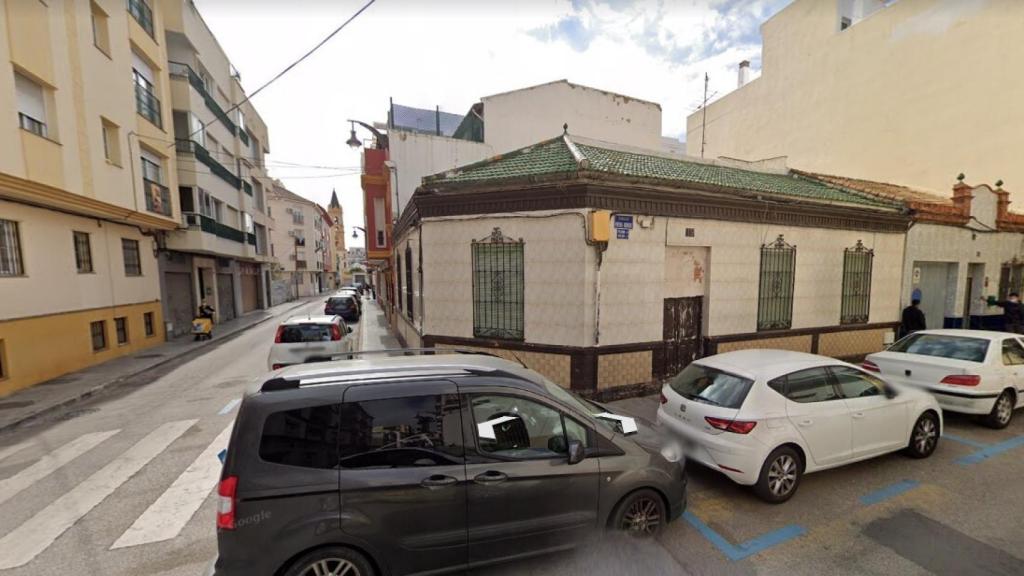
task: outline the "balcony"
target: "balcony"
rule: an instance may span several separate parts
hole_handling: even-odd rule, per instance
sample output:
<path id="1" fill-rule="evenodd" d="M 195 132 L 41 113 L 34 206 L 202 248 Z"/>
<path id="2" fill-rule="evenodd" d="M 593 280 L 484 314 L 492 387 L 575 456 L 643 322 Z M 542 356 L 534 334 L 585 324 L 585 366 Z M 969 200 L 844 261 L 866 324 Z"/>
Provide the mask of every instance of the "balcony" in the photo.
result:
<path id="1" fill-rule="evenodd" d="M 250 196 L 253 196 L 253 188 L 251 184 L 247 181 L 243 180 L 241 181 L 242 185 L 242 188 L 245 193 Z"/>
<path id="2" fill-rule="evenodd" d="M 235 189 L 241 188 L 241 180 L 228 169 L 221 164 L 210 155 L 206 148 L 197 142 L 190 140 L 176 140 L 176 147 L 179 153 L 192 153 L 198 161 L 206 166 L 212 173 L 231 185 Z"/>
<path id="3" fill-rule="evenodd" d="M 172 206 L 170 194 L 170 190 L 165 186 L 157 182 L 143 178 L 146 207 L 148 211 L 166 216 L 172 216 Z"/>
<path id="4" fill-rule="evenodd" d="M 253 246 L 257 246 L 256 235 L 253 233 L 247 233 L 246 235 L 247 239 L 247 243 Z"/>
<path id="5" fill-rule="evenodd" d="M 238 136 L 241 141 L 247 148 L 250 147 L 250 140 L 247 133 L 244 129 L 238 129 Z"/>
<path id="6" fill-rule="evenodd" d="M 128 0 L 128 10 L 131 15 L 138 23 L 150 36 L 155 38 L 154 29 L 153 13 L 151 8 L 145 0 Z"/>
<path id="7" fill-rule="evenodd" d="M 230 120 L 221 107 L 213 97 L 207 90 L 203 80 L 194 71 L 189 65 L 181 62 L 169 61 L 169 73 L 172 78 L 186 79 L 195 90 L 202 96 L 207 107 L 226 128 L 234 135 L 238 134 L 237 126 Z"/>
<path id="8" fill-rule="evenodd" d="M 152 92 L 152 86 L 146 86 L 136 81 L 135 89 L 137 112 L 156 126 L 162 129 L 161 103 Z"/>
<path id="9" fill-rule="evenodd" d="M 242 231 L 218 222 L 213 218 L 197 213 L 191 212 L 183 213 L 183 219 L 185 224 L 189 229 L 194 230 L 198 229 L 217 236 L 240 243 L 245 243 L 246 239 L 246 234 Z"/>

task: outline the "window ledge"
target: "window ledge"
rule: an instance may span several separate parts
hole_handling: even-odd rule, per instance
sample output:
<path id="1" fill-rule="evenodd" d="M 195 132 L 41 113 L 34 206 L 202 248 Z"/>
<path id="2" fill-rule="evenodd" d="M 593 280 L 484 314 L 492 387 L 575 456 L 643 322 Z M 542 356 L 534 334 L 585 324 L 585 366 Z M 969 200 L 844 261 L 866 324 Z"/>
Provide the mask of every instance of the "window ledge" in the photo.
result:
<path id="1" fill-rule="evenodd" d="M 109 60 L 113 61 L 113 59 L 110 53 L 106 50 L 94 42 L 94 47 L 99 51 Z"/>
<path id="2" fill-rule="evenodd" d="M 121 169 L 123 169 L 123 165 L 117 162 L 113 161 L 109 159 L 106 159 L 106 163 L 111 166 Z"/>
<path id="3" fill-rule="evenodd" d="M 21 127 L 18 128 L 23 132 L 29 134 L 35 137 L 49 142 L 59 146 L 62 146 L 61 142 L 47 136 L 42 136 L 36 133 Z"/>

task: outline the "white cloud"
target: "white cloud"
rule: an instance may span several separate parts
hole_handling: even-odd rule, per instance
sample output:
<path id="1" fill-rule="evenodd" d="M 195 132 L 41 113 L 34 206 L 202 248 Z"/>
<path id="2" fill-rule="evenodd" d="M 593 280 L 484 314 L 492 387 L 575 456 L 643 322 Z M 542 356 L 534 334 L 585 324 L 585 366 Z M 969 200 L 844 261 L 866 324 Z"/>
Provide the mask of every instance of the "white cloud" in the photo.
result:
<path id="1" fill-rule="evenodd" d="M 704 71 L 712 76 L 712 90 L 724 94 L 735 87 L 737 62 L 759 55 L 759 42 L 750 42 L 762 19 L 785 0 L 766 2 L 680 1 L 533 1 L 499 2 L 379 0 L 324 47 L 253 100 L 270 131 L 271 160 L 359 168 L 360 155 L 346 146 L 350 117 L 369 122 L 385 120 L 389 97 L 405 105 L 463 113 L 482 96 L 562 78 L 663 104 L 663 133 L 677 137 L 685 133 L 685 118 L 702 99 Z M 251 92 L 315 44 L 360 7 L 364 1 L 195 0 L 204 17 L 242 77 L 244 87 Z M 337 173 L 329 170 L 275 168 L 270 171 L 296 192 L 326 206 L 335 187 L 345 209 L 345 227 L 362 226 L 362 195 L 357 174 L 317 180 L 299 177 Z M 575 15 L 589 34 L 581 51 L 555 32 L 548 36 L 537 33 Z"/>

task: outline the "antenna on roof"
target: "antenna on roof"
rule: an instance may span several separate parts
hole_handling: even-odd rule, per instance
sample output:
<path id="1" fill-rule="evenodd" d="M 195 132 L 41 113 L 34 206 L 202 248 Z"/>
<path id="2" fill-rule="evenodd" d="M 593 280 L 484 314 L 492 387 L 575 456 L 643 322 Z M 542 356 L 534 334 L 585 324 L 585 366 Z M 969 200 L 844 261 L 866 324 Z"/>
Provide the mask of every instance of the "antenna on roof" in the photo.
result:
<path id="1" fill-rule="evenodd" d="M 568 125 L 569 124 L 565 123 L 563 125 L 563 134 L 568 134 Z"/>
<path id="2" fill-rule="evenodd" d="M 707 73 L 705 73 L 704 96 L 702 106 L 702 124 L 701 147 L 701 158 L 704 158 L 706 139 L 706 112 L 708 97 L 708 91 L 709 77 Z"/>

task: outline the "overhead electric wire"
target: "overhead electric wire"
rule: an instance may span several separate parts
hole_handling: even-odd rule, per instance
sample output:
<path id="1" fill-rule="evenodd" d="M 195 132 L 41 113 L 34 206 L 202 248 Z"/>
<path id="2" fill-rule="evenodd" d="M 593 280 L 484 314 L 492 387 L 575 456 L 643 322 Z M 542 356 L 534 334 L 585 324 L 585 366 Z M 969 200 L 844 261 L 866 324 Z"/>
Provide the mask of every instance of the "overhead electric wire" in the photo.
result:
<path id="1" fill-rule="evenodd" d="M 241 101 L 222 113 L 215 120 L 222 118 L 228 119 L 227 114 L 236 110 L 242 105 L 249 101 L 258 94 L 296 66 L 314 53 L 370 7 L 377 0 L 370 0 L 344 22 L 306 53 L 285 68 L 250 94 L 249 94 Z M 202 131 L 213 121 L 206 123 L 189 135 L 188 139 Z"/>

